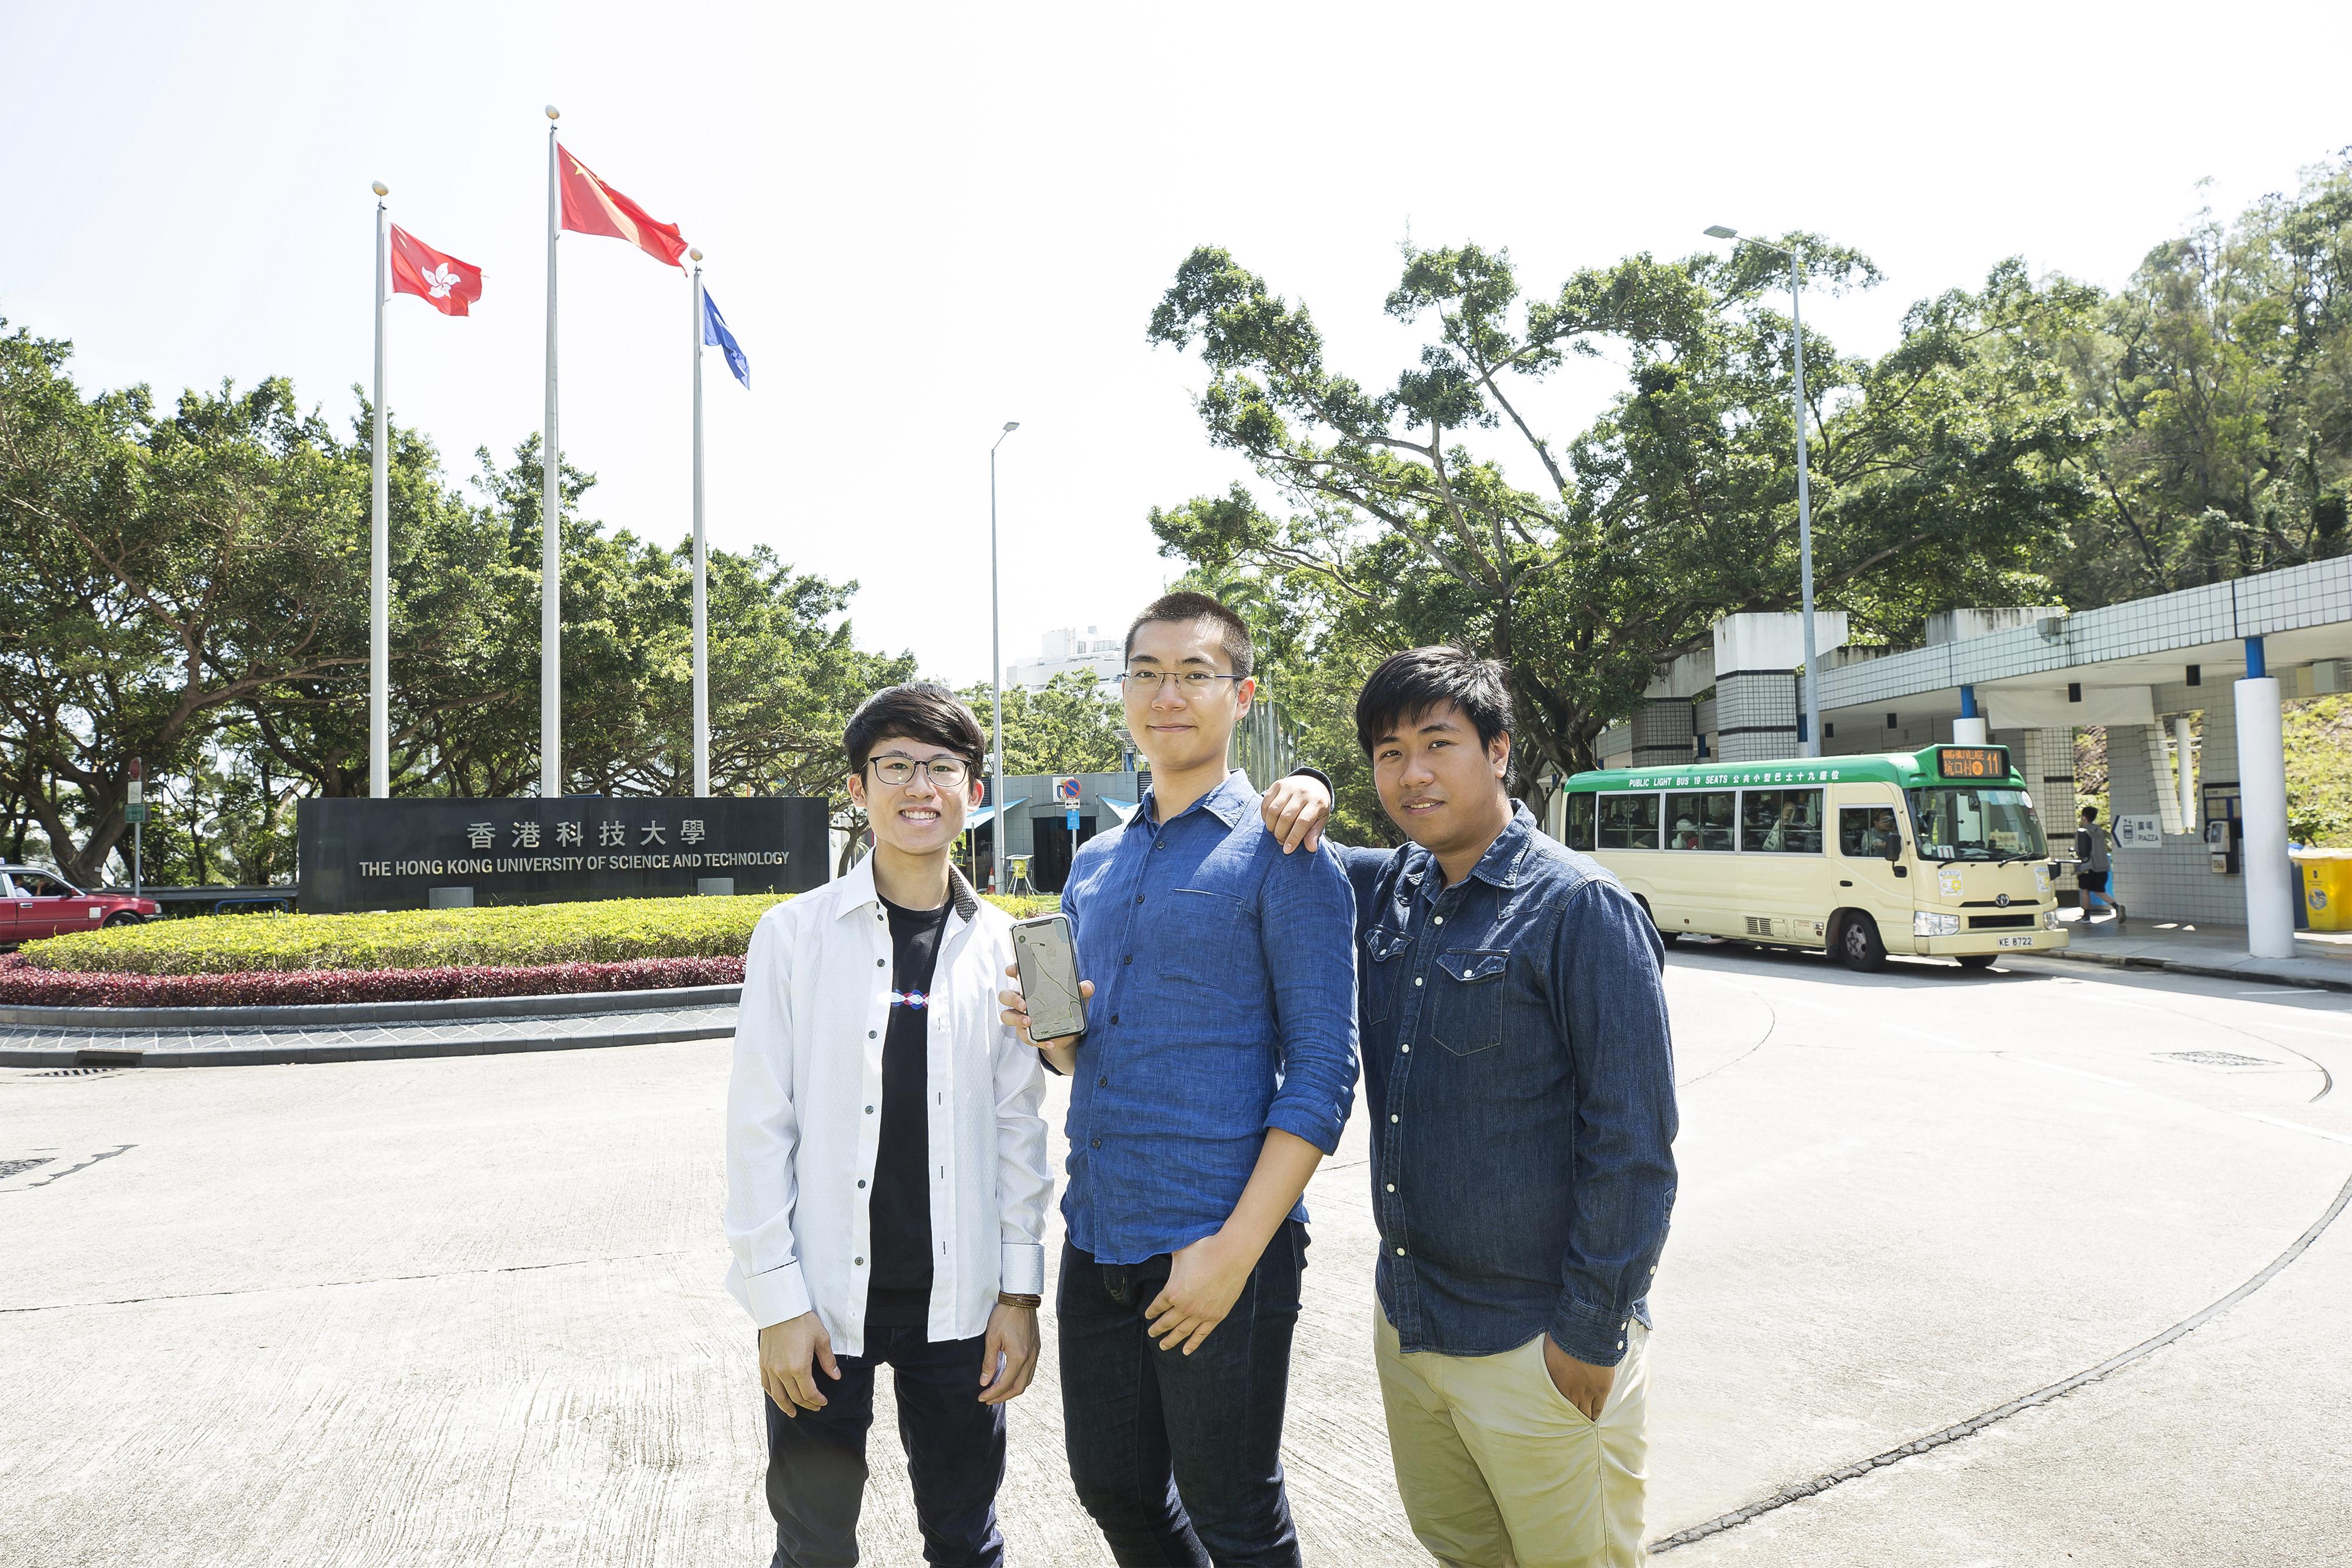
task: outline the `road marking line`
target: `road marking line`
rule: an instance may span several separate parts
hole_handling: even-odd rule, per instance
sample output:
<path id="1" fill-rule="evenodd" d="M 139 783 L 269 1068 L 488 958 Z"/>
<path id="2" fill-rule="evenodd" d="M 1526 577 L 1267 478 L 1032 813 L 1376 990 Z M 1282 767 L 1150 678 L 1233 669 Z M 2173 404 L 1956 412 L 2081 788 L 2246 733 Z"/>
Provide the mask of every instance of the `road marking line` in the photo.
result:
<path id="1" fill-rule="evenodd" d="M 1795 1486 L 1655 1542 L 1648 1549 L 1659 1555 L 1751 1521 L 1756 1518 L 1907 1458 L 1965 1438 L 2024 1410 L 2043 1406 L 2145 1357 L 2189 1333 L 2257 1291 L 2303 1254 L 2352 1202 L 2352 1180 L 2348 1178 L 2325 1212 L 2275 1260 L 2231 1292 L 2164 1331 L 2090 1368 L 1974 1416 Z"/>
<path id="2" fill-rule="evenodd" d="M 2331 1132 L 2249 1111 L 2208 1105 L 2193 1101 L 2181 1101 L 2194 1108 L 2238 1117 L 2305 1134 L 2352 1146 L 2352 1135 Z M 2083 1070 L 2003 1052 L 2004 1058 L 2034 1066 L 2170 1099 L 2175 1099 L 2146 1085 Z"/>

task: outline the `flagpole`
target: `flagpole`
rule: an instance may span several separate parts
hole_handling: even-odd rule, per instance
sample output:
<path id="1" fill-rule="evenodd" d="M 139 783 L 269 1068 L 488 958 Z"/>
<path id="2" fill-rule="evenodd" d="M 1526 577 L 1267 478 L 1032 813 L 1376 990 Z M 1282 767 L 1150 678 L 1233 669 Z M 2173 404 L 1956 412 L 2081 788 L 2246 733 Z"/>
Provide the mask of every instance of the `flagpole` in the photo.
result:
<path id="1" fill-rule="evenodd" d="M 545 111 L 551 122 L 548 149 L 547 314 L 545 349 L 545 408 L 542 449 L 542 566 L 541 714 L 541 795 L 551 800 L 562 794 L 561 744 L 561 639 L 560 559 L 561 455 L 558 423 L 557 361 L 558 339 L 558 285 L 557 244 L 561 223 L 556 121 L 561 112 L 551 103 Z"/>
<path id="2" fill-rule="evenodd" d="M 379 180 L 371 186 L 379 198 L 376 207 L 374 272 L 374 364 L 372 441 L 372 510 L 370 599 L 370 792 L 373 799 L 389 798 L 388 655 L 388 487 L 387 421 L 385 402 L 386 207 L 387 186 Z"/>
<path id="3" fill-rule="evenodd" d="M 705 309 L 699 249 L 689 251 L 696 263 L 692 279 L 693 333 L 692 404 L 693 412 L 692 494 L 692 675 L 693 790 L 698 799 L 710 795 L 707 601 L 707 563 L 704 518 L 703 359 Z"/>

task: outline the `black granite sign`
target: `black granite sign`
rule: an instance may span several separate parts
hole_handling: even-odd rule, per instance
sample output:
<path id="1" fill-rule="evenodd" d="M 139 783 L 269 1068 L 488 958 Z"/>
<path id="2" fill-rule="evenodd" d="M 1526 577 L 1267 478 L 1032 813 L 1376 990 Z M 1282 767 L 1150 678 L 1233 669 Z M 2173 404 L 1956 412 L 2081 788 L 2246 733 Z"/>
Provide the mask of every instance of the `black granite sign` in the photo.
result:
<path id="1" fill-rule="evenodd" d="M 436 891 L 468 889 L 474 904 L 518 904 L 692 894 L 728 881 L 736 894 L 803 892 L 824 883 L 829 863 L 826 802 L 814 798 L 631 798 L 317 799 L 298 803 L 299 904 L 306 914 L 428 907 Z M 454 891 L 441 894 L 443 904 L 469 901 Z"/>

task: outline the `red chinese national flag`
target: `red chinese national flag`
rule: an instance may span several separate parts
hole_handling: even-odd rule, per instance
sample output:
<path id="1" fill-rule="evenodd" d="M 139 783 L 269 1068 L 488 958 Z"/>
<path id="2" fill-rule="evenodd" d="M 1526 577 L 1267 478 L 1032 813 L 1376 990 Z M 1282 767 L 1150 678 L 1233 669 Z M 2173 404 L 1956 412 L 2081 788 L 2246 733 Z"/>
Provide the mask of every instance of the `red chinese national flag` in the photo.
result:
<path id="1" fill-rule="evenodd" d="M 559 144 L 558 154 L 562 229 L 616 238 L 631 243 L 667 265 L 678 266 L 687 246 L 676 225 L 659 223 L 632 200 L 608 186 Z"/>
<path id="2" fill-rule="evenodd" d="M 425 246 L 395 225 L 389 227 L 389 256 L 393 291 L 419 296 L 446 315 L 463 316 L 469 314 L 468 306 L 482 296 L 482 276 L 478 268 Z"/>

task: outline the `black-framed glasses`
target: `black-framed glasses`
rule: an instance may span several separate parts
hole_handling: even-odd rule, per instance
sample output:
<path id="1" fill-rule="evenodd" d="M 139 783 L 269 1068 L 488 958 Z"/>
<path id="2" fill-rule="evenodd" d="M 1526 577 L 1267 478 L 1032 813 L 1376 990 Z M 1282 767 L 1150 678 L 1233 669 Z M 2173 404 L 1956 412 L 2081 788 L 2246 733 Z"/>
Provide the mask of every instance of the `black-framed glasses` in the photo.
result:
<path id="1" fill-rule="evenodd" d="M 893 787 L 903 787 L 910 783 L 919 770 L 927 774 L 935 788 L 951 789 L 962 785 L 970 775 L 970 766 L 962 758 L 951 756 L 940 757 L 923 761 L 895 754 L 869 758 L 867 765 L 881 782 Z"/>
<path id="2" fill-rule="evenodd" d="M 1249 677 L 1194 670 L 1129 669 L 1122 672 L 1116 678 L 1124 689 L 1155 695 L 1173 680 L 1179 690 L 1189 695 L 1205 695 L 1219 681 L 1230 681 L 1237 684 Z"/>

